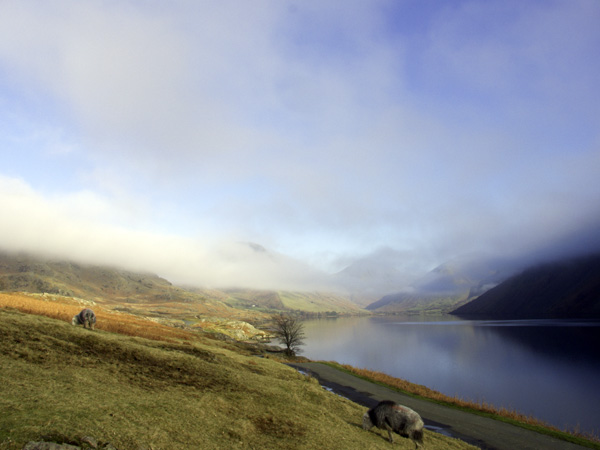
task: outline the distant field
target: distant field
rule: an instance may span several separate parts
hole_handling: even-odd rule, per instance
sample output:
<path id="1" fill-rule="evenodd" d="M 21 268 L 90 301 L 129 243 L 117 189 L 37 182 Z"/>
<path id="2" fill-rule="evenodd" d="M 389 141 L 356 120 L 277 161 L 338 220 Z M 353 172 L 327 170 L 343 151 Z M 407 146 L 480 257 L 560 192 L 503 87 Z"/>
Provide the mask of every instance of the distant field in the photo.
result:
<path id="1" fill-rule="evenodd" d="M 304 311 L 316 313 L 323 313 L 336 311 L 343 313 L 358 313 L 361 308 L 355 304 L 343 298 L 332 295 L 293 292 L 285 291 L 280 291 L 279 296 L 286 309 Z"/>

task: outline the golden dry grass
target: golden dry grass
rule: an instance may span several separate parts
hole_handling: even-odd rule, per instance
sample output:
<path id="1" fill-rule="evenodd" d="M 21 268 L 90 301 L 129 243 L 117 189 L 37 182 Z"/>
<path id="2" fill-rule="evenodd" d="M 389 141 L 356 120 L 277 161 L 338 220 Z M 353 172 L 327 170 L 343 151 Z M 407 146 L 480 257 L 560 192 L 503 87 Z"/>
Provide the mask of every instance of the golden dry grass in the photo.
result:
<path id="1" fill-rule="evenodd" d="M 188 331 L 160 324 L 131 315 L 108 310 L 98 305 L 93 305 L 93 309 L 98 319 L 96 327 L 100 330 L 155 340 L 191 340 L 195 335 Z M 65 297 L 43 296 L 35 296 L 31 294 L 19 293 L 0 293 L 0 307 L 11 308 L 30 314 L 41 315 L 70 323 L 73 316 L 81 311 L 87 305 L 81 304 L 78 300 Z"/>

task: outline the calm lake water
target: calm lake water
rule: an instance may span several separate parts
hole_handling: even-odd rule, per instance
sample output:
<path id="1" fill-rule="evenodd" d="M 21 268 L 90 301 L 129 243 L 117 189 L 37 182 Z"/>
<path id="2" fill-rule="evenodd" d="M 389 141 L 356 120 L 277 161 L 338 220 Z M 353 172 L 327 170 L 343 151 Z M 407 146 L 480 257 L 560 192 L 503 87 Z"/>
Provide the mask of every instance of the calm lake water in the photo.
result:
<path id="1" fill-rule="evenodd" d="M 305 322 L 306 337 L 302 355 L 314 360 L 329 360 L 382 372 L 423 385 L 448 395 L 509 408 L 538 418 L 564 429 L 572 429 L 578 426 L 580 430 L 600 434 L 600 321 L 572 320 L 529 320 L 507 321 L 464 320 L 451 316 L 441 316 L 424 318 L 389 316 L 309 320 Z"/>

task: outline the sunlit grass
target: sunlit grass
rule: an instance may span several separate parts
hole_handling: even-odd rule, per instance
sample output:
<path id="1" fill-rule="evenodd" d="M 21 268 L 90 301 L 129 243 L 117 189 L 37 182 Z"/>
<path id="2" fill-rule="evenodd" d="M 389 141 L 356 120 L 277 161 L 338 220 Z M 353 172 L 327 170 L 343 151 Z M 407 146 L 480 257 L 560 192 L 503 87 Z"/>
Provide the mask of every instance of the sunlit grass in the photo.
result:
<path id="1" fill-rule="evenodd" d="M 188 331 L 164 325 L 131 315 L 107 310 L 96 304 L 92 308 L 97 317 L 96 329 L 122 334 L 156 340 L 190 340 L 194 335 Z M 74 315 L 78 313 L 85 307 L 91 307 L 77 300 L 66 297 L 46 296 L 34 296 L 30 294 L 12 293 L 0 293 L 0 307 L 13 308 L 25 313 L 41 315 L 70 323 Z"/>
<path id="2" fill-rule="evenodd" d="M 26 441 L 48 439 L 60 442 L 80 444 L 84 436 L 92 436 L 100 442 L 109 442 L 120 450 L 233 449 L 387 449 L 390 445 L 383 434 L 362 431 L 361 422 L 365 408 L 322 389 L 316 380 L 271 359 L 258 357 L 234 344 L 202 338 L 192 331 L 174 329 L 137 318 L 105 311 L 93 304 L 99 319 L 96 331 L 70 326 L 70 318 L 83 307 L 68 299 L 46 300 L 18 294 L 0 294 L 0 383 L 2 390 L 0 403 L 0 450 L 20 450 Z M 427 450 L 465 450 L 475 448 L 465 443 L 426 430 Z M 414 448 L 411 441 L 400 439 L 395 448 Z M 113 328 L 112 321 L 118 321 L 116 329 L 126 332 L 127 336 L 108 331 Z"/>
<path id="3" fill-rule="evenodd" d="M 334 295 L 329 295 L 321 293 L 317 294 L 286 291 L 279 291 L 278 294 L 285 308 L 291 310 L 304 311 L 312 313 L 324 313 L 334 311 L 349 313 L 350 312 L 356 313 L 361 309 L 347 300 Z"/>
<path id="4" fill-rule="evenodd" d="M 504 408 L 498 408 L 485 402 L 477 403 L 445 395 L 435 390 L 378 372 L 335 363 L 328 363 L 358 376 L 420 397 L 427 398 L 440 403 L 473 411 L 513 423 L 526 426 L 538 431 L 593 448 L 600 448 L 598 436 L 583 433 L 577 430 L 562 431 L 534 417 L 522 414 L 517 411 Z M 99 305 L 93 305 L 92 307 L 98 318 L 96 328 L 103 331 L 158 341 L 164 341 L 172 343 L 182 342 L 191 345 L 205 340 L 196 332 L 164 325 L 132 315 L 107 310 Z M 40 315 L 70 323 L 73 316 L 88 305 L 84 301 L 67 297 L 38 295 L 19 293 L 0 293 L 0 308 L 10 308 L 29 314 Z M 260 419 L 255 426 L 266 426 L 264 420 Z"/>

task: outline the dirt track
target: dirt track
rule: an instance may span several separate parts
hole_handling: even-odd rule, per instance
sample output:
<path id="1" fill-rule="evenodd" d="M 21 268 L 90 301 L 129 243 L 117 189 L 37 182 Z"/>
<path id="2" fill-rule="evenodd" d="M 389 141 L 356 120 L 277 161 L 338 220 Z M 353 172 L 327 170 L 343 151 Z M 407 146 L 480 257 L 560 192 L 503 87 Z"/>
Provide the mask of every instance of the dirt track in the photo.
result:
<path id="1" fill-rule="evenodd" d="M 580 450 L 586 448 L 492 419 L 487 418 L 446 407 L 424 400 L 412 397 L 364 380 L 320 363 L 295 363 L 289 365 L 311 374 L 320 380 L 322 385 L 347 398 L 368 408 L 372 407 L 380 400 L 389 399 L 410 407 L 420 413 L 428 429 L 461 439 L 484 450 Z"/>

